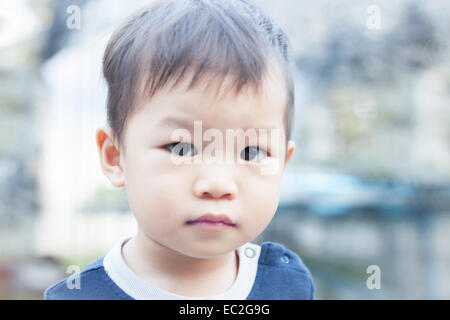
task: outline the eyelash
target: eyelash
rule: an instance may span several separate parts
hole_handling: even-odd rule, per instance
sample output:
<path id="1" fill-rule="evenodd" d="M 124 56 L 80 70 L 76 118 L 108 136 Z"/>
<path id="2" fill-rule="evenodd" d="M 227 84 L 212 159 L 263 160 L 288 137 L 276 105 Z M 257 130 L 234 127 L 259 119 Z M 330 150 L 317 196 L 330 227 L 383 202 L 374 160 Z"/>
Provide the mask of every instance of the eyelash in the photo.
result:
<path id="1" fill-rule="evenodd" d="M 163 146 L 164 149 L 170 149 L 169 146 L 175 146 L 179 144 L 185 144 L 193 146 L 194 145 L 190 143 L 180 142 L 172 142 L 174 143 L 170 143 Z M 268 157 L 272 156 L 271 155 L 268 151 L 264 149 L 259 147 L 260 146 L 247 146 L 244 150 L 251 147 L 255 149 L 263 151 L 266 155 Z M 180 148 L 182 149 L 178 151 L 184 150 L 184 148 Z M 245 160 L 248 161 L 253 161 L 251 160 Z M 241 152 L 242 154 L 242 151 Z"/>

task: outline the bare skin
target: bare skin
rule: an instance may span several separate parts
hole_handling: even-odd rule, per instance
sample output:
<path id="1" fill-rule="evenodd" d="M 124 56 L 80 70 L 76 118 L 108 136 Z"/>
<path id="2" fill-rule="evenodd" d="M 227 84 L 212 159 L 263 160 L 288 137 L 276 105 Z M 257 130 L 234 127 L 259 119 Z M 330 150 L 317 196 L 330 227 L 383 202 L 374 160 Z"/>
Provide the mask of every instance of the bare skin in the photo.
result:
<path id="1" fill-rule="evenodd" d="M 239 267 L 239 261 L 237 250 L 225 256 L 214 259 L 200 259 L 189 257 L 155 245 L 154 243 L 145 239 L 141 241 L 137 241 L 133 238 L 124 244 L 122 254 L 127 265 L 137 274 L 157 287 L 163 288 L 167 291 L 180 295 L 189 296 L 207 296 L 220 294 L 230 288 L 236 279 Z M 141 243 L 155 248 L 140 248 Z M 193 276 L 201 273 L 202 277 L 201 281 Z M 152 255 L 145 256 L 145 254 L 152 251 Z M 180 268 L 176 266 L 187 266 Z M 211 283 L 215 284 L 211 288 Z"/>

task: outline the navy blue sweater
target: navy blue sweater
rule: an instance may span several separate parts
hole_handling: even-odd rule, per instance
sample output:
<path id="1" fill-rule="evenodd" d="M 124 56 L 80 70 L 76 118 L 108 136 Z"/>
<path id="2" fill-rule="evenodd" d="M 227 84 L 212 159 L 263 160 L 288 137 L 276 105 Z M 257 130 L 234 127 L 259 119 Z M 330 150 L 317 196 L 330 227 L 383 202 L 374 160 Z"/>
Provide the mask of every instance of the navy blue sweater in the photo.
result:
<path id="1" fill-rule="evenodd" d="M 261 251 L 258 262 L 258 267 L 255 280 L 251 290 L 246 300 L 277 300 L 281 299 L 290 300 L 310 300 L 314 299 L 315 286 L 311 273 L 299 256 L 279 243 L 267 241 L 261 244 Z M 82 270 L 80 274 L 80 282 L 84 284 L 78 289 L 69 289 L 66 284 L 68 277 L 45 289 L 44 296 L 44 300 L 134 300 L 119 287 L 115 283 L 108 275 L 105 271 L 103 264 L 104 255 Z"/>

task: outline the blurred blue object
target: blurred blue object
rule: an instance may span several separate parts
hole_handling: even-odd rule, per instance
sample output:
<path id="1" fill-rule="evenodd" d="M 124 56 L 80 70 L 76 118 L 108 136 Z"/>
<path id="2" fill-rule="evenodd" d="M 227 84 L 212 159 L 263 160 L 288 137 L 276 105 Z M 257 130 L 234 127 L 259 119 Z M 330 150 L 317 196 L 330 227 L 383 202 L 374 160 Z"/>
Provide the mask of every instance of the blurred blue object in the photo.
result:
<path id="1" fill-rule="evenodd" d="M 305 173 L 291 172 L 284 175 L 281 193 L 280 210 L 286 209 L 291 207 L 302 208 L 315 214 L 327 216 L 347 214 L 355 211 L 374 212 L 394 217 L 399 217 L 412 212 L 412 205 L 415 203 L 414 198 L 417 192 L 417 187 L 413 185 L 400 182 L 383 182 L 361 179 L 357 177 L 343 174 L 319 173 Z"/>

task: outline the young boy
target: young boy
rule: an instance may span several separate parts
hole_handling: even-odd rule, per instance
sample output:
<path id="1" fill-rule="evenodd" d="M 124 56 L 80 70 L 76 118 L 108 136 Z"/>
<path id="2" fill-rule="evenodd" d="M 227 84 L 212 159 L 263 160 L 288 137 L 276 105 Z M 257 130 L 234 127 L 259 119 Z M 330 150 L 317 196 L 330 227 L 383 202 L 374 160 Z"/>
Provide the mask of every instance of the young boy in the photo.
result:
<path id="1" fill-rule="evenodd" d="M 105 255 L 85 268 L 78 276 L 79 286 L 68 285 L 71 279 L 64 279 L 45 290 L 43 299 L 314 299 L 315 286 L 311 274 L 298 255 L 280 244 L 268 241 L 258 245 L 249 242 L 261 233 L 273 218 L 278 205 L 282 174 L 294 151 L 295 145 L 290 139 L 294 110 L 294 90 L 291 61 L 286 35 L 275 23 L 247 0 L 163 0 L 155 2 L 134 15 L 113 34 L 106 49 L 103 62 L 103 72 L 108 84 L 108 124 L 97 130 L 96 139 L 103 172 L 115 187 L 126 187 L 129 204 L 138 224 L 137 235 L 123 239 Z M 236 147 L 229 138 L 230 129 L 241 143 Z M 203 148 L 206 140 L 215 142 Z M 216 161 L 225 155 L 227 162 Z M 249 131 L 251 143 L 245 142 Z"/>

